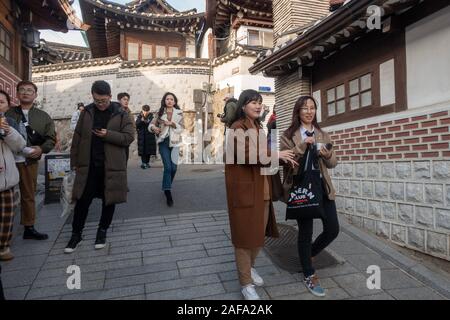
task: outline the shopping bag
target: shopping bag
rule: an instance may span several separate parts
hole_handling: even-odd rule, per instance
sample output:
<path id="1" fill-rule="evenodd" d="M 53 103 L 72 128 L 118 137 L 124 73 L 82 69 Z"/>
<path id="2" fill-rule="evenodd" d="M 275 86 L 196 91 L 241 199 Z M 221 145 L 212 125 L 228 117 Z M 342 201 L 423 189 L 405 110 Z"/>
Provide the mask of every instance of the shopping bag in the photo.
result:
<path id="1" fill-rule="evenodd" d="M 286 213 L 286 219 L 313 219 L 322 218 L 324 214 L 322 203 L 323 203 L 323 191 L 319 168 L 315 169 L 313 167 L 313 162 L 318 163 L 317 154 L 314 150 L 314 146 L 310 145 L 307 149 L 303 158 L 299 171 L 296 176 L 293 177 L 293 184 L 289 192 Z"/>
<path id="2" fill-rule="evenodd" d="M 75 171 L 69 171 L 71 172 L 66 173 L 63 179 L 61 189 L 60 202 L 62 206 L 62 209 L 61 218 L 65 218 L 73 212 L 75 205 L 75 201 L 72 200 L 72 193 L 75 179 L 76 173 Z"/>

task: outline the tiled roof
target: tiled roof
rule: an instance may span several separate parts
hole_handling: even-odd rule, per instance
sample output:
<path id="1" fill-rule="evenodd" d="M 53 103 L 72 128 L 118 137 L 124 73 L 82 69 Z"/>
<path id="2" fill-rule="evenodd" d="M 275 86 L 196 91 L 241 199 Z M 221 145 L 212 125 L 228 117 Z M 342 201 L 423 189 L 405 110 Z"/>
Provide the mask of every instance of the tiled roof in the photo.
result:
<path id="1" fill-rule="evenodd" d="M 131 16 L 137 18 L 149 18 L 158 20 L 159 19 L 172 19 L 176 18 L 183 19 L 193 19 L 199 17 L 204 17 L 204 13 L 197 13 L 196 9 L 191 10 L 182 12 L 175 11 L 171 13 L 162 13 L 140 12 L 138 9 L 139 7 L 135 5 L 135 6 L 122 5 L 104 0 L 80 0 L 91 4 L 99 8 L 103 9 L 126 16 Z M 118 16 L 119 19 L 122 16 Z"/>
<path id="2" fill-rule="evenodd" d="M 348 0 L 344 1 L 334 1 L 336 5 L 341 5 L 338 9 L 332 12 L 322 19 L 320 19 L 305 27 L 295 30 L 296 36 L 281 44 L 273 48 L 259 53 L 257 59 L 254 64 L 249 70 L 252 74 L 267 70 L 272 67 L 292 64 L 303 65 L 309 65 L 317 59 L 328 56 L 338 51 L 342 45 L 344 45 L 371 31 L 367 27 L 366 22 L 370 13 L 367 12 L 367 7 L 375 3 L 383 7 L 390 14 L 409 8 L 417 4 L 417 0 L 383 0 L 382 2 L 375 0 Z"/>
<path id="3" fill-rule="evenodd" d="M 185 58 L 168 58 L 166 59 L 151 59 L 139 61 L 124 61 L 121 66 L 123 68 L 134 68 L 150 66 L 156 66 L 177 65 L 181 65 L 204 66 L 209 66 L 209 59 Z"/>
<path id="4" fill-rule="evenodd" d="M 121 57 L 118 54 L 117 56 L 109 57 L 94 59 L 80 61 L 74 62 L 68 62 L 49 65 L 43 66 L 39 66 L 33 67 L 33 73 L 46 72 L 65 70 L 75 69 L 87 67 L 108 65 L 112 64 L 121 63 L 122 61 Z"/>
<path id="5" fill-rule="evenodd" d="M 123 61 L 119 54 L 116 56 L 74 62 L 70 62 L 41 66 L 37 66 L 33 67 L 33 73 L 38 73 L 47 72 L 76 69 L 88 67 L 111 65 L 112 64 L 120 64 L 120 68 L 135 68 L 151 66 L 166 66 L 170 65 L 191 66 L 209 66 L 210 64 L 209 59 L 183 58 L 153 59 L 138 61 Z"/>
<path id="6" fill-rule="evenodd" d="M 40 43 L 40 47 L 33 52 L 33 65 L 43 65 L 67 62 L 79 61 L 91 59 L 92 55 L 89 48 L 85 47 L 76 46 L 44 41 L 46 40 L 41 39 Z"/>
<path id="7" fill-rule="evenodd" d="M 246 46 L 242 45 L 238 45 L 235 49 L 220 56 L 214 59 L 212 63 L 213 66 L 217 66 L 227 62 L 236 58 L 236 57 L 243 56 L 252 56 L 257 57 L 259 53 L 265 50 L 264 48 L 260 47 Z"/>

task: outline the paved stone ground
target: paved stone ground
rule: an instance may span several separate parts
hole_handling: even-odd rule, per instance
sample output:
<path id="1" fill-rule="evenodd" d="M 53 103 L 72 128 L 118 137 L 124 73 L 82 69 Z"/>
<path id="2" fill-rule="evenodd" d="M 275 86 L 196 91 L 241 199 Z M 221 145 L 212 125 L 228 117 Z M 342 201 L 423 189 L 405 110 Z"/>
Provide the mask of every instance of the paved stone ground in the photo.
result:
<path id="1" fill-rule="evenodd" d="M 227 215 L 224 210 L 176 214 L 114 221 L 108 235 L 108 246 L 101 250 L 94 250 L 94 244 L 97 222 L 87 223 L 83 242 L 73 255 L 64 254 L 63 250 L 70 237 L 70 225 L 64 225 L 64 221 L 59 218 L 60 208 L 56 204 L 46 206 L 40 211 L 38 229 L 49 233 L 51 240 L 40 242 L 23 240 L 17 235 L 14 240 L 12 250 L 17 257 L 12 261 L 2 264 L 3 270 L 2 276 L 7 299 L 202 299 L 212 299 L 227 300 L 242 299 L 236 272 Z M 257 260 L 256 268 L 263 277 L 267 285 L 257 290 L 264 299 L 292 299 L 299 300 L 322 299 L 365 299 L 369 300 L 386 299 L 434 299 L 438 300 L 450 298 L 440 294 L 382 256 L 365 244 L 353 237 L 345 221 L 341 221 L 342 228 L 339 237 L 329 248 L 345 259 L 345 263 L 333 267 L 317 270 L 323 285 L 327 290 L 327 297 L 317 298 L 311 295 L 300 281 L 301 274 L 291 274 L 275 266 L 263 252 Z M 381 290 L 368 290 L 366 284 L 366 266 L 375 264 L 381 267 Z M 81 290 L 69 290 L 65 284 L 69 276 L 66 272 L 67 267 L 74 264 L 81 267 Z M 277 220 L 284 223 L 281 209 Z M 374 243 L 379 240 L 373 238 Z"/>

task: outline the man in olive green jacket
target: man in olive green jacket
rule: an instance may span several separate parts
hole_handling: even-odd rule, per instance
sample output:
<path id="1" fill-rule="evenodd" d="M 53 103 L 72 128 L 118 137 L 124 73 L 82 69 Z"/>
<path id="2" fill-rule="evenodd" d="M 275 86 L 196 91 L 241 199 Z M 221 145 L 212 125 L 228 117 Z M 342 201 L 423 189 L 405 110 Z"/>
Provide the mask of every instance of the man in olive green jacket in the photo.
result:
<path id="1" fill-rule="evenodd" d="M 18 123 L 22 122 L 27 129 L 27 145 L 30 151 L 25 155 L 20 155 L 16 161 L 20 176 L 20 180 L 19 184 L 21 196 L 21 224 L 24 225 L 24 231 L 23 238 L 27 239 L 44 240 L 48 239 L 48 235 L 40 233 L 35 230 L 34 226 L 36 218 L 35 197 L 38 171 L 38 162 L 42 155 L 48 153 L 54 148 L 56 141 L 56 135 L 54 122 L 48 114 L 35 106 L 35 100 L 37 97 L 37 88 L 35 84 L 29 81 L 20 81 L 17 86 L 17 95 L 20 102 L 19 106 L 11 108 L 6 114 L 7 117 L 11 117 Z"/>

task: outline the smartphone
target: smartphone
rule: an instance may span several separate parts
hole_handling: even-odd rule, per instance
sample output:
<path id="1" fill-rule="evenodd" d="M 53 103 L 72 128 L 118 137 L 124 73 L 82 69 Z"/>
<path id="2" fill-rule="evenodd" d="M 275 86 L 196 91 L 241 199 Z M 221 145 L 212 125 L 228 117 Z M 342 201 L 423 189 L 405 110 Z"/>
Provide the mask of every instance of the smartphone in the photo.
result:
<path id="1" fill-rule="evenodd" d="M 104 128 L 100 127 L 95 127 L 92 129 L 97 130 L 101 130 Z"/>

